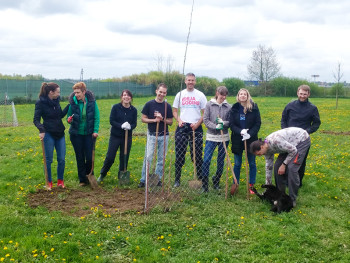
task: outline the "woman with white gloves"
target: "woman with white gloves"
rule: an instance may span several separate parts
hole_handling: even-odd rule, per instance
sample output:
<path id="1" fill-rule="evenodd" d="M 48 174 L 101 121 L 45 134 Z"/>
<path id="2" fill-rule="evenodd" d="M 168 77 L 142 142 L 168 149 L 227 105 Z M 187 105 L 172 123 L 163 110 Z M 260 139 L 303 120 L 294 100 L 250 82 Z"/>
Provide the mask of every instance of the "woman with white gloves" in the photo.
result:
<path id="1" fill-rule="evenodd" d="M 231 145 L 232 153 L 234 153 L 234 171 L 236 178 L 239 184 L 241 166 L 242 164 L 242 156 L 245 149 L 244 140 L 247 144 L 247 153 L 249 165 L 249 181 L 250 187 L 254 186 L 256 179 L 256 175 L 257 171 L 256 166 L 255 155 L 250 152 L 249 149 L 250 143 L 258 139 L 258 131 L 260 130 L 261 122 L 260 112 L 258 106 L 253 101 L 248 90 L 246 89 L 240 89 L 237 94 L 236 99 L 237 103 L 232 106 L 230 116 L 230 127 L 232 131 L 231 138 Z M 251 190 L 249 190 L 251 194 L 255 193 Z"/>
<path id="2" fill-rule="evenodd" d="M 124 158 L 125 136 L 125 130 L 128 130 L 127 154 L 126 163 L 126 168 L 127 168 L 130 150 L 131 150 L 132 140 L 132 130 L 136 128 L 137 124 L 137 109 L 131 105 L 132 99 L 132 93 L 128 90 L 123 90 L 121 97 L 121 102 L 117 104 L 113 105 L 110 116 L 111 132 L 110 136 L 108 149 L 100 175 L 97 181 L 102 182 L 107 173 L 110 169 L 114 162 L 118 150 L 120 147 L 119 164 L 119 171 L 124 171 Z"/>

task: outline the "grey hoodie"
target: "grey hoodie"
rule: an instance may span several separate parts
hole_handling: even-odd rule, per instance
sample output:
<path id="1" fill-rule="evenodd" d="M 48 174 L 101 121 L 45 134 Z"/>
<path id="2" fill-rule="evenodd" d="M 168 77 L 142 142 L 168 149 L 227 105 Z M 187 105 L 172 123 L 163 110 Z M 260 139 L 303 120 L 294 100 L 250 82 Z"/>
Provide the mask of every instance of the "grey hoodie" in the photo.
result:
<path id="1" fill-rule="evenodd" d="M 216 130 L 216 118 L 219 116 L 224 122 L 224 129 L 223 127 L 224 139 L 225 141 L 229 141 L 229 135 L 228 131 L 229 125 L 229 117 L 231 106 L 226 100 L 221 104 L 217 103 L 216 99 L 212 98 L 211 100 L 207 102 L 206 107 L 204 112 L 203 121 L 205 125 L 207 128 L 207 135 L 206 140 L 218 142 L 222 142 L 222 138 L 221 135 L 220 130 Z"/>

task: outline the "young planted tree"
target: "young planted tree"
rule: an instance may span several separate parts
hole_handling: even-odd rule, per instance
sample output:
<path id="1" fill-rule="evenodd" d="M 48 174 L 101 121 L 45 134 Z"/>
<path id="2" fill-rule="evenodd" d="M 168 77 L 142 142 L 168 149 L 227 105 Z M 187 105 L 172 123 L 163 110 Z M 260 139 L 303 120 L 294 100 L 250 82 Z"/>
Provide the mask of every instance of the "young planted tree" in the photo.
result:
<path id="1" fill-rule="evenodd" d="M 342 63 L 338 62 L 337 67 L 335 72 L 333 72 L 333 76 L 336 81 L 337 84 L 333 87 L 335 87 L 336 103 L 336 110 L 338 107 L 338 98 L 340 89 L 342 89 L 342 84 L 340 82 L 343 76 L 343 73 L 341 69 L 341 64 Z"/>
<path id="2" fill-rule="evenodd" d="M 280 67 L 277 61 L 276 54 L 274 50 L 271 47 L 267 48 L 263 45 L 259 45 L 255 51 L 254 49 L 252 56 L 250 64 L 248 66 L 248 74 L 252 80 L 259 80 L 264 87 L 265 95 L 267 94 L 267 83 L 273 78 L 278 76 L 280 71 Z"/>

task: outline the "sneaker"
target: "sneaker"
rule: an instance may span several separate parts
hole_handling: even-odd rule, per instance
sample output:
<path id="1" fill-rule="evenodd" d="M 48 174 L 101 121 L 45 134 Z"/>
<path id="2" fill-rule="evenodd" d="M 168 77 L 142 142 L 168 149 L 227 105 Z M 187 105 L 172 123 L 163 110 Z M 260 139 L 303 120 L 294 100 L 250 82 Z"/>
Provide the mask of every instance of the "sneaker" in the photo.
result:
<path id="1" fill-rule="evenodd" d="M 157 184 L 158 187 L 161 187 L 162 185 L 162 181 L 159 180 Z"/>
<path id="2" fill-rule="evenodd" d="M 53 183 L 52 182 L 48 182 L 47 186 L 44 186 L 48 189 L 46 190 L 52 190 L 53 186 Z"/>
<path id="3" fill-rule="evenodd" d="M 144 182 L 140 182 L 138 186 L 138 188 L 144 188 L 145 187 L 145 183 Z"/>
<path id="4" fill-rule="evenodd" d="M 65 188 L 64 181 L 59 179 L 57 181 L 57 187 Z"/>
<path id="5" fill-rule="evenodd" d="M 102 174 L 98 177 L 97 182 L 100 183 L 103 181 L 104 177 L 103 175 L 102 177 Z"/>
<path id="6" fill-rule="evenodd" d="M 79 186 L 84 187 L 88 185 L 89 184 L 85 182 L 81 182 L 80 184 L 79 182 Z"/>
<path id="7" fill-rule="evenodd" d="M 254 186 L 254 184 L 249 184 L 249 193 L 251 194 L 255 194 L 253 190 L 252 189 Z"/>
<path id="8" fill-rule="evenodd" d="M 179 181 L 175 181 L 174 188 L 176 188 L 180 186 L 180 182 Z"/>

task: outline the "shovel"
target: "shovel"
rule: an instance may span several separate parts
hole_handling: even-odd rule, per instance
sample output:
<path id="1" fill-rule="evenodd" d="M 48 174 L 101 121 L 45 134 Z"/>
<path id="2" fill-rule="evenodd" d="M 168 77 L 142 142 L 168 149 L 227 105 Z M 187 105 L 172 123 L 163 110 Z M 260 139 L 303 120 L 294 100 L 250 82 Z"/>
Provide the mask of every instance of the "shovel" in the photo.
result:
<path id="1" fill-rule="evenodd" d="M 96 189 L 99 188 L 98 184 L 95 177 L 93 173 L 94 167 L 95 153 L 95 149 L 96 139 L 94 136 L 92 140 L 93 140 L 92 155 L 92 164 L 91 171 L 87 176 L 88 179 L 91 187 L 92 189 Z"/>
<path id="2" fill-rule="evenodd" d="M 196 159 L 195 142 L 195 131 L 193 130 L 193 163 L 194 169 L 193 178 L 194 176 L 193 180 L 190 180 L 189 183 L 189 187 L 194 189 L 198 189 L 201 188 L 202 184 L 202 181 L 198 180 L 197 176 L 196 163 Z"/>
<path id="3" fill-rule="evenodd" d="M 157 160 L 157 144 L 158 140 L 159 126 L 159 122 L 157 122 L 156 131 L 155 145 L 154 152 L 152 160 L 153 164 L 152 163 L 153 168 L 151 169 L 151 173 L 149 173 L 148 178 L 148 185 L 149 187 L 153 187 L 157 185 L 158 183 L 158 176 L 155 172 Z"/>
<path id="4" fill-rule="evenodd" d="M 130 184 L 130 172 L 126 170 L 127 154 L 127 148 L 128 134 L 128 130 L 125 130 L 125 136 L 124 153 L 124 171 L 119 171 L 118 176 L 119 184 L 121 185 L 125 185 Z"/>
<path id="5" fill-rule="evenodd" d="M 43 154 L 44 170 L 45 175 L 46 187 L 47 190 L 51 190 L 51 187 L 49 186 L 48 175 L 47 167 L 46 158 L 45 151 L 44 142 L 45 141 L 41 140 L 42 150 Z"/>
<path id="6" fill-rule="evenodd" d="M 247 195 L 247 199 L 251 198 L 250 197 L 249 186 L 249 171 L 248 160 L 247 147 L 247 143 L 245 139 L 244 141 L 245 151 L 245 155 L 246 171 L 246 181 Z"/>
<path id="7" fill-rule="evenodd" d="M 228 162 L 230 169 L 231 170 L 234 181 L 234 183 L 231 188 L 230 193 L 231 195 L 235 195 L 237 190 L 238 190 L 238 183 L 236 178 L 234 172 L 230 159 L 224 139 L 223 131 L 221 130 L 220 129 L 222 140 L 222 144 L 223 142 L 224 147 Z"/>

